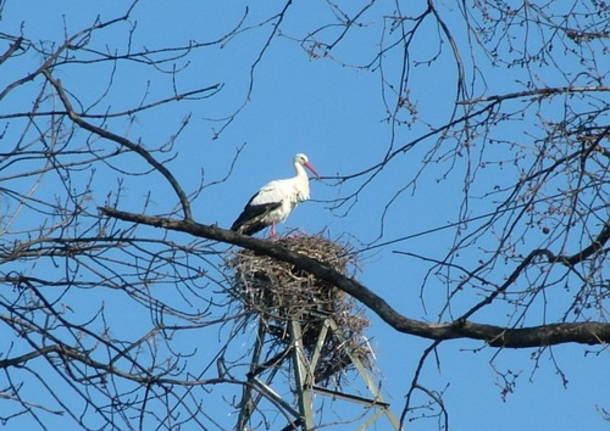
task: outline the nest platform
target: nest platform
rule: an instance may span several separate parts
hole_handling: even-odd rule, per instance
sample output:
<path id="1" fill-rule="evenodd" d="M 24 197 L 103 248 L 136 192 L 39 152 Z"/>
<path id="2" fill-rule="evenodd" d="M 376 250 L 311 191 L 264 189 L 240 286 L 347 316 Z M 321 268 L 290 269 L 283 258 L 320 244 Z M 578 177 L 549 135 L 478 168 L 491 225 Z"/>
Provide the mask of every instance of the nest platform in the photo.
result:
<path id="1" fill-rule="evenodd" d="M 249 250 L 240 250 L 226 263 L 232 271 L 231 298 L 246 315 L 260 317 L 273 341 L 273 348 L 279 352 L 290 344 L 289 321 L 297 319 L 302 327 L 302 340 L 304 348 L 310 352 L 314 349 L 325 320 L 329 318 L 335 321 L 341 333 L 330 332 L 322 348 L 316 371 L 316 381 L 327 381 L 332 377 L 336 378 L 349 369 L 351 362 L 347 352 L 357 356 L 366 366 L 371 367 L 373 352 L 363 332 L 369 323 L 362 310 L 351 297 L 331 284 L 297 268 L 293 265 Z M 276 240 L 278 245 L 317 260 L 346 276 L 353 276 L 358 264 L 348 245 L 335 242 L 321 235 L 310 236 L 300 234 L 282 237 Z"/>

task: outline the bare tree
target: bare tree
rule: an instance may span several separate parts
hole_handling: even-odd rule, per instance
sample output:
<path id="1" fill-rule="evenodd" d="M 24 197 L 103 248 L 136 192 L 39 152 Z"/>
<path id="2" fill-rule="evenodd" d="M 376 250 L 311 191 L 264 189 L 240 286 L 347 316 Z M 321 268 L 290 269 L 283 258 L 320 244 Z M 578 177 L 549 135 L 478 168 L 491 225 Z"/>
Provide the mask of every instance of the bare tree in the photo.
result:
<path id="1" fill-rule="evenodd" d="M 608 197 L 608 47 L 610 6 L 598 1 L 504 3 L 484 0 L 448 5 L 430 0 L 406 4 L 363 2 L 343 7 L 332 2 L 319 2 L 328 13 L 303 35 L 287 21 L 296 5 L 290 0 L 264 10 L 263 18 L 246 8 L 221 36 L 153 47 L 138 41 L 138 17 L 146 2 L 135 1 L 111 18 L 99 17 L 79 30 L 64 22 L 64 37 L 53 41 L 30 38 L 26 26 L 14 34 L 0 33 L 3 44 L 0 66 L 4 72 L 0 92 L 3 150 L 0 157 L 2 215 L 0 320 L 4 326 L 0 363 L 3 374 L 0 393 L 7 406 L 0 415 L 5 424 L 26 417 L 46 430 L 55 416 L 65 416 L 84 429 L 230 429 L 229 422 L 207 407 L 211 394 L 226 401 L 228 413 L 237 411 L 251 352 L 231 350 L 248 335 L 250 321 L 229 301 L 230 275 L 224 263 L 230 245 L 246 248 L 291 264 L 348 293 L 396 331 L 430 340 L 406 387 L 401 422 L 427 416 L 417 407 L 428 406 L 442 430 L 451 428 L 441 389 L 427 386 L 421 372 L 443 342 L 459 339 L 480 340 L 493 358 L 506 349 L 535 349 L 534 362 L 564 342 L 604 347 L 610 340 L 610 326 L 607 322 L 609 214 Z M 329 212 L 349 217 L 370 199 L 373 184 L 381 182 L 390 193 L 376 215 L 368 215 L 375 230 L 355 254 L 386 250 L 417 264 L 426 273 L 411 301 L 420 300 L 426 321 L 409 317 L 370 286 L 270 240 L 245 237 L 194 217 L 193 205 L 206 202 L 204 194 L 210 187 L 224 187 L 242 148 L 230 148 L 222 176 L 197 181 L 180 176 L 181 153 L 191 124 L 193 105 L 222 100 L 223 82 L 201 74 L 195 87 L 182 88 L 193 60 L 216 55 L 227 44 L 239 45 L 253 31 L 264 34 L 248 62 L 244 91 L 214 125 L 210 139 L 221 138 L 256 97 L 257 70 L 278 41 L 292 43 L 314 61 L 325 61 L 349 70 L 375 72 L 389 138 L 362 169 L 324 178 L 339 196 L 326 202 Z M 420 184 L 430 182 L 452 190 L 456 203 L 452 221 L 417 233 L 402 223 L 401 199 L 430 200 Z M 434 238 L 441 232 L 447 245 L 434 255 L 413 252 L 403 244 L 414 238 Z M 144 88 L 123 107 L 129 76 L 141 76 Z M 261 410 L 252 420 L 252 428 L 278 427 L 271 414 Z M 166 117 L 166 136 L 148 135 L 144 126 Z M 213 348 L 188 342 L 194 338 L 219 341 Z M 429 94 L 450 89 L 443 106 Z M 116 313 L 135 318 L 130 324 L 117 324 Z M 510 392 L 511 375 L 496 370 Z M 411 172 L 396 183 L 395 169 Z M 428 297 L 443 292 L 441 304 Z M 487 309 L 500 317 L 487 321 Z M 414 283 L 407 274 L 401 282 Z M 444 76 L 432 83 L 429 76 Z"/>

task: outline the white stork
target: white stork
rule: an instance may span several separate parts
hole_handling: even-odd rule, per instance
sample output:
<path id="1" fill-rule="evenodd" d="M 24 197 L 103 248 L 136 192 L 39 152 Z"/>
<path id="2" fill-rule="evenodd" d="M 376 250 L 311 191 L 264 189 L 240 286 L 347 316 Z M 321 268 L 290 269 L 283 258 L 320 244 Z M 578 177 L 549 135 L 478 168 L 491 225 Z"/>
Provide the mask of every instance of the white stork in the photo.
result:
<path id="1" fill-rule="evenodd" d="M 308 177 L 304 167 L 308 168 L 315 176 L 320 176 L 305 154 L 300 153 L 295 155 L 293 160 L 296 176 L 290 178 L 271 181 L 265 185 L 250 199 L 237 219 L 232 225 L 231 230 L 247 235 L 251 235 L 271 225 L 271 237 L 276 235 L 276 224 L 285 220 L 298 203 L 308 200 L 310 196 Z"/>

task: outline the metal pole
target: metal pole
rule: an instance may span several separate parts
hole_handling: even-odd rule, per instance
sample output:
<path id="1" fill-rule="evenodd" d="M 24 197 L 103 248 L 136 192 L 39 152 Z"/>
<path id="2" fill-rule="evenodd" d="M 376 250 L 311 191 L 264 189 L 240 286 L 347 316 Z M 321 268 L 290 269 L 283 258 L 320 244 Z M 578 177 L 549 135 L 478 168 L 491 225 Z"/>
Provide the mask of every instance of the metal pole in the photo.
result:
<path id="1" fill-rule="evenodd" d="M 314 425 L 312 407 L 312 401 L 311 382 L 309 381 L 307 369 L 308 369 L 306 355 L 303 347 L 302 332 L 300 323 L 297 319 L 292 319 L 289 324 L 291 340 L 293 347 L 292 352 L 294 368 L 296 388 L 298 399 L 300 413 L 302 417 L 302 431 L 310 431 L 314 429 Z"/>
<path id="2" fill-rule="evenodd" d="M 253 411 L 256 406 L 257 402 L 252 399 L 252 385 L 256 377 L 254 372 L 260 363 L 260 358 L 266 333 L 265 325 L 260 318 L 256 341 L 253 351 L 250 367 L 250 371 L 248 374 L 248 385 L 245 385 L 242 392 L 242 398 L 240 402 L 240 411 L 236 428 L 237 431 L 242 431 L 246 430 L 246 425 Z"/>

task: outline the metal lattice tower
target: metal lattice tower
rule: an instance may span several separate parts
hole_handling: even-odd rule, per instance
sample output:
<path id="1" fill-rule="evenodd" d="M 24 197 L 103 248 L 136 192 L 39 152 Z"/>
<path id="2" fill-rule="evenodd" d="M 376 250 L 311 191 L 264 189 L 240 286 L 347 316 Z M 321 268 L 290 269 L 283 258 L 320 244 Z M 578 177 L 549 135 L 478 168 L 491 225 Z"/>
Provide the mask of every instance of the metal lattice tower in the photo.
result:
<path id="1" fill-rule="evenodd" d="M 304 346 L 302 326 L 300 320 L 292 319 L 288 324 L 290 343 L 287 349 L 261 364 L 267 332 L 265 324 L 260 322 L 251 362 L 250 370 L 247 376 L 248 382 L 243 390 L 236 431 L 250 431 L 248 424 L 252 414 L 263 397 L 273 402 L 286 418 L 288 423 L 281 431 L 295 430 L 308 431 L 315 429 L 313 402 L 316 396 L 325 396 L 353 403 L 363 408 L 363 415 L 368 417 L 356 430 L 363 431 L 369 428 L 384 416 L 394 430 L 401 431 L 399 421 L 390 409 L 390 405 L 384 400 L 373 378 L 361 360 L 353 352 L 345 351 L 372 397 L 364 397 L 324 387 L 316 382 L 315 370 L 330 329 L 335 337 L 345 341 L 340 329 L 332 318 L 325 317 L 312 352 L 309 355 Z M 273 380 L 280 369 L 280 364 L 288 363 L 289 358 L 292 365 L 292 374 L 295 390 L 293 396 L 288 401 L 272 388 Z"/>

